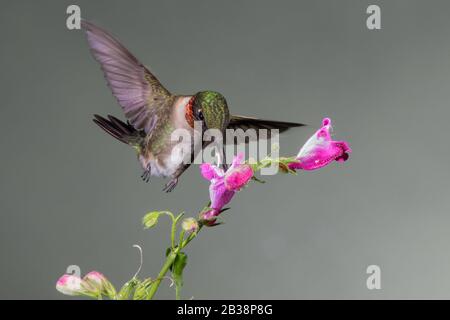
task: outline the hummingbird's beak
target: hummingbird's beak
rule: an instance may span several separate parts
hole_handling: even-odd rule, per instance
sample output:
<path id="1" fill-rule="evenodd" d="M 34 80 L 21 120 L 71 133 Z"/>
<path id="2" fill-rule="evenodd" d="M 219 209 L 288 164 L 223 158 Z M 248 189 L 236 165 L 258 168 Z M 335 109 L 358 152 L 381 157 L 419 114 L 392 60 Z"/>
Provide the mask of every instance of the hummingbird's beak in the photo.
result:
<path id="1" fill-rule="evenodd" d="M 222 151 L 223 153 L 223 160 L 222 169 L 226 172 L 229 167 L 227 163 L 226 154 L 226 145 L 223 141 Z"/>

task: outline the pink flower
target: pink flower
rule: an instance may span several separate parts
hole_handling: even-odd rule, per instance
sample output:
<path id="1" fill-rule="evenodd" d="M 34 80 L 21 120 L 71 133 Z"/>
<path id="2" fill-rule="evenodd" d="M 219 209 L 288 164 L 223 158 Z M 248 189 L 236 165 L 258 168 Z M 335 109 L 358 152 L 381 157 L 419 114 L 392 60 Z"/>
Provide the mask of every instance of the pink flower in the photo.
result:
<path id="1" fill-rule="evenodd" d="M 83 289 L 82 287 L 83 281 L 80 277 L 73 275 L 65 274 L 59 278 L 56 284 L 56 289 L 62 293 L 66 295 L 71 295 L 73 296 L 82 294 Z"/>
<path id="2" fill-rule="evenodd" d="M 296 158 L 299 162 L 293 162 L 289 164 L 289 169 L 315 170 L 323 167 L 335 160 L 339 162 L 343 162 L 347 160 L 351 151 L 350 147 L 346 141 L 333 141 L 330 133 L 332 130 L 331 119 L 324 117 L 322 126 L 304 145 L 299 152 Z"/>
<path id="3" fill-rule="evenodd" d="M 220 167 L 207 163 L 203 163 L 200 167 L 202 176 L 211 182 L 209 190 L 210 191 L 211 209 L 204 213 L 203 214 L 202 218 L 206 220 L 210 220 L 219 215 L 223 207 L 230 202 L 235 193 L 245 186 L 249 181 L 253 175 L 253 169 L 248 165 L 243 163 L 243 154 L 239 153 L 233 160 L 232 164 L 225 173 Z"/>

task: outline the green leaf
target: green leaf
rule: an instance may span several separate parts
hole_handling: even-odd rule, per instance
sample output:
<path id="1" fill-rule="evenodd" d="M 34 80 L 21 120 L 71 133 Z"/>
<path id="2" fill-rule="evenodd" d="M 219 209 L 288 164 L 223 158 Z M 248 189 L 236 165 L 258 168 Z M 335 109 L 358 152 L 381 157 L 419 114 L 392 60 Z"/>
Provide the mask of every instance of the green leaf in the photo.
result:
<path id="1" fill-rule="evenodd" d="M 173 264 L 173 267 L 172 271 L 174 275 L 174 276 L 179 277 L 181 277 L 184 269 L 187 264 L 187 255 L 183 252 L 179 252 L 177 255 Z M 176 281 L 175 277 L 174 279 Z"/>
<path id="2" fill-rule="evenodd" d="M 184 252 L 179 252 L 176 257 L 172 266 L 172 274 L 176 287 L 176 293 L 177 299 L 180 299 L 180 292 L 181 288 L 183 285 L 183 271 L 185 267 L 187 264 L 187 256 Z"/>
<path id="3" fill-rule="evenodd" d="M 159 217 L 161 214 L 162 213 L 158 211 L 154 211 L 148 213 L 143 217 L 142 222 L 145 228 L 147 229 L 153 227 L 157 224 Z"/>
<path id="4" fill-rule="evenodd" d="M 120 300 L 128 300 L 133 291 L 140 283 L 140 282 L 138 279 L 134 278 L 132 279 L 123 285 L 117 296 L 117 299 Z"/>

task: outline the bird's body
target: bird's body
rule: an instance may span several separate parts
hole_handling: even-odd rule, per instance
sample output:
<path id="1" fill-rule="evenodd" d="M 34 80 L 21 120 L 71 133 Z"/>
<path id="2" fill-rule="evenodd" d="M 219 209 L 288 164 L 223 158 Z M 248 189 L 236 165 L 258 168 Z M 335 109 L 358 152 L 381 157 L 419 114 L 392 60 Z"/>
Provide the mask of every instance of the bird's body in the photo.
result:
<path id="1" fill-rule="evenodd" d="M 139 161 L 144 170 L 143 179 L 147 181 L 151 176 L 170 177 L 170 181 L 166 186 L 165 190 L 170 191 L 176 186 L 179 177 L 188 167 L 199 151 L 207 145 L 203 140 L 204 129 L 217 129 L 223 133 L 227 128 L 234 129 L 277 129 L 281 132 L 303 124 L 265 120 L 240 116 L 230 115 L 225 98 L 219 93 L 212 91 L 202 91 L 192 95 L 174 95 L 164 88 L 155 76 L 142 64 L 117 40 L 107 32 L 89 22 L 83 21 L 82 26 L 86 30 L 89 46 L 94 57 L 100 64 L 108 84 L 123 110 L 127 119 L 126 123 L 112 116 L 105 118 L 95 114 L 94 122 L 115 138 L 133 147 L 137 152 Z M 190 135 L 191 139 L 178 141 L 173 139 L 173 133 L 180 128 Z M 200 121 L 203 125 L 200 130 L 194 125 L 194 121 Z"/>
<path id="2" fill-rule="evenodd" d="M 188 163 L 190 159 L 186 159 L 191 155 L 182 154 L 181 150 L 191 150 L 191 145 L 189 141 L 182 142 L 172 141 L 171 134 L 178 129 L 183 129 L 190 133 L 194 138 L 194 129 L 189 124 L 186 118 L 186 110 L 188 103 L 192 96 L 175 96 L 174 102 L 169 113 L 171 115 L 164 121 L 160 123 L 161 128 L 156 128 L 155 132 L 143 149 L 143 152 L 139 154 L 139 161 L 144 169 L 150 165 L 152 169 L 152 175 L 163 177 L 172 177 L 183 163 Z M 180 146 L 179 152 L 174 152 L 174 145 Z M 199 138 L 193 142 L 197 145 L 200 143 Z M 185 144 L 187 145 L 179 145 L 177 143 Z"/>
<path id="3" fill-rule="evenodd" d="M 124 142 L 131 145 L 136 149 L 139 161 L 145 173 L 144 179 L 148 180 L 150 176 L 165 177 L 174 177 L 179 169 L 185 163 L 189 163 L 191 154 L 183 153 L 184 150 L 191 150 L 194 143 L 194 150 L 202 150 L 198 147 L 201 143 L 201 134 L 194 134 L 194 129 L 189 122 L 186 116 L 186 110 L 193 96 L 175 96 L 169 107 L 162 115 L 157 122 L 151 134 L 146 134 L 144 130 L 140 131 L 135 130 L 129 123 L 125 123 L 114 117 L 110 116 L 106 119 L 100 116 L 96 115 L 94 121 L 98 124 L 106 131 L 110 133 L 115 137 L 119 136 Z M 172 139 L 172 133 L 179 129 L 184 130 L 191 135 L 192 141 L 176 141 Z M 125 126 L 129 127 L 129 132 L 120 128 Z M 177 145 L 177 149 L 173 148 Z"/>

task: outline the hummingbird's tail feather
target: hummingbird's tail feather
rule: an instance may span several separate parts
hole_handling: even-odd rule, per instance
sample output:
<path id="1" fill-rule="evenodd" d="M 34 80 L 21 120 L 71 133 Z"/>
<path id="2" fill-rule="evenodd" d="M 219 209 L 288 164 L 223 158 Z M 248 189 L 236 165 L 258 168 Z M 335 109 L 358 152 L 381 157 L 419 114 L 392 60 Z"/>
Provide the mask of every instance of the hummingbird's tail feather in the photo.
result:
<path id="1" fill-rule="evenodd" d="M 145 137 L 145 132 L 142 130 L 136 130 L 130 123 L 126 123 L 114 117 L 115 116 L 107 115 L 108 119 L 102 117 L 102 116 L 95 114 L 93 121 L 101 128 L 106 132 L 118 140 L 126 144 L 130 145 L 134 147 L 140 146 L 143 141 Z"/>

